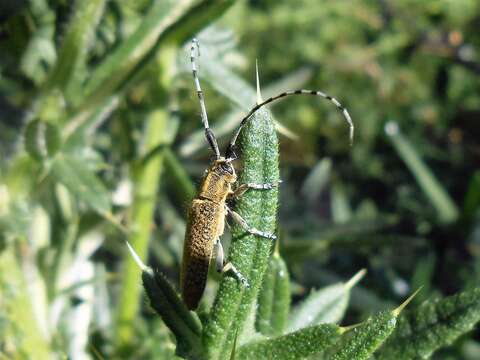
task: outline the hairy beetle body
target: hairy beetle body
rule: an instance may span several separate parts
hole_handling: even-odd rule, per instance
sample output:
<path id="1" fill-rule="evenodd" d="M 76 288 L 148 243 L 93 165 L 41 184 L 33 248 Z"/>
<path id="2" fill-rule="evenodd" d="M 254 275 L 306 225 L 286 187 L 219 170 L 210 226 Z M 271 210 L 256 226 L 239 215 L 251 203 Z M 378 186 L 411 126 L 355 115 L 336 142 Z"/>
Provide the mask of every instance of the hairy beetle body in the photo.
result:
<path id="1" fill-rule="evenodd" d="M 226 211 L 225 204 L 227 196 L 232 193 L 232 184 L 237 180 L 232 165 L 226 164 L 225 159 L 221 158 L 213 163 L 211 167 L 207 170 L 206 175 L 202 182 L 198 196 L 192 202 L 188 215 L 187 231 L 185 236 L 181 277 L 181 286 L 183 299 L 189 309 L 196 309 L 205 288 L 209 266 L 212 257 L 215 241 L 223 234 Z"/>

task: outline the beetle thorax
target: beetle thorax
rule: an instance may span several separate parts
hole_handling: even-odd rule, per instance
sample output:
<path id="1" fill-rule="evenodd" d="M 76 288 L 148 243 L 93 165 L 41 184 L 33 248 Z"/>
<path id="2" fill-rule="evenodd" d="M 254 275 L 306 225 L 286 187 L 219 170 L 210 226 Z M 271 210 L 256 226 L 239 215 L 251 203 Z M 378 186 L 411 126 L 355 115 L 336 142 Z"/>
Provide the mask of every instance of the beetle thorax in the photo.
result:
<path id="1" fill-rule="evenodd" d="M 221 158 L 214 161 L 208 169 L 200 187 L 199 198 L 207 199 L 217 203 L 225 202 L 225 199 L 232 190 L 232 184 L 236 182 L 237 178 L 235 171 L 231 163 L 223 158 Z"/>

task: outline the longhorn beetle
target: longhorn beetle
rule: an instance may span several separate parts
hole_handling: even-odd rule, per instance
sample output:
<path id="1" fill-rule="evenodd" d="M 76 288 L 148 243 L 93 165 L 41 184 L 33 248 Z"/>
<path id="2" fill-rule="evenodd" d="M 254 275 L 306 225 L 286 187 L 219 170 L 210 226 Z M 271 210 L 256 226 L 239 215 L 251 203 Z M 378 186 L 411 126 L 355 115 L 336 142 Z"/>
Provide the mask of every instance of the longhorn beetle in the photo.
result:
<path id="1" fill-rule="evenodd" d="M 209 266 L 215 249 L 216 257 L 216 270 L 221 273 L 231 272 L 244 286 L 248 286 L 248 281 L 236 268 L 231 262 L 224 263 L 224 253 L 220 238 L 224 231 L 225 218 L 227 214 L 248 233 L 272 240 L 276 239 L 275 235 L 267 233 L 249 226 L 241 216 L 227 206 L 226 199 L 233 197 L 237 198 L 249 189 L 264 190 L 270 189 L 278 184 L 259 184 L 253 183 L 243 184 L 234 188 L 237 178 L 232 162 L 237 158 L 234 150 L 237 139 L 242 129 L 253 114 L 263 106 L 284 97 L 292 95 L 312 95 L 322 97 L 332 102 L 342 112 L 350 127 L 350 142 L 353 137 L 354 126 L 348 112 L 336 99 L 320 91 L 302 90 L 287 91 L 272 97 L 254 106 L 241 121 L 226 150 L 225 156 L 221 156 L 216 138 L 209 126 L 203 91 L 200 86 L 196 61 L 196 55 L 200 56 L 198 40 L 192 39 L 190 52 L 193 78 L 200 105 L 202 122 L 205 130 L 205 136 L 215 155 L 215 159 L 206 171 L 197 196 L 192 202 L 188 214 L 188 220 L 185 238 L 181 274 L 181 287 L 182 297 L 189 310 L 196 309 L 203 293 L 205 288 Z"/>

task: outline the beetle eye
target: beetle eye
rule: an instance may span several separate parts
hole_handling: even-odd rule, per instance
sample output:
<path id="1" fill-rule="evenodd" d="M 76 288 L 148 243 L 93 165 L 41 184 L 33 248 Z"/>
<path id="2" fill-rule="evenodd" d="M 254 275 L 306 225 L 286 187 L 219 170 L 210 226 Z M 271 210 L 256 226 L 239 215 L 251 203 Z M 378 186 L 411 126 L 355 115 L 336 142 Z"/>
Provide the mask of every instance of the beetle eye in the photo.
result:
<path id="1" fill-rule="evenodd" d="M 225 172 L 233 175 L 233 169 L 231 165 L 227 163 L 222 163 L 220 166 L 223 171 L 225 171 Z"/>

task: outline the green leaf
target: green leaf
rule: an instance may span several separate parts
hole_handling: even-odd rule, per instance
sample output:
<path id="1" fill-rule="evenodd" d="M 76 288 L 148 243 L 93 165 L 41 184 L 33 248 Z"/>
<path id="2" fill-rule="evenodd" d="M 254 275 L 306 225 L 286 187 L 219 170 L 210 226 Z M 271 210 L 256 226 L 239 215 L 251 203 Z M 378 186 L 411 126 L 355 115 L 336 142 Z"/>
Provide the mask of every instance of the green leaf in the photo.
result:
<path id="1" fill-rule="evenodd" d="M 212 308 L 211 315 L 204 332 L 204 341 L 209 359 L 223 359 L 229 356 L 237 328 L 240 334 L 251 307 L 257 296 L 265 270 L 268 264 L 272 241 L 258 236 L 247 235 L 243 229 L 236 225 L 232 229 L 232 243 L 229 250 L 229 259 L 240 272 L 246 277 L 250 284 L 248 288 L 243 287 L 236 279 L 230 276 L 224 276 Z M 241 133 L 241 148 L 244 167 L 238 183 L 278 183 L 279 179 L 278 160 L 278 144 L 275 129 L 270 115 L 267 110 L 263 109 L 254 114 Z M 246 221 L 249 225 L 266 232 L 274 233 L 276 228 L 277 196 L 277 187 L 270 190 L 249 190 L 239 201 L 235 209 Z"/>
<path id="2" fill-rule="evenodd" d="M 386 124 L 385 131 L 399 155 L 412 173 L 421 188 L 438 213 L 439 220 L 444 223 L 450 223 L 454 221 L 458 218 L 458 210 L 454 202 L 443 187 L 437 180 L 432 172 L 421 158 L 415 148 L 401 132 L 397 123 L 392 121 Z"/>
<path id="3" fill-rule="evenodd" d="M 379 351 L 377 359 L 386 360 L 400 359 L 404 360 L 413 359 L 427 359 L 437 350 L 451 344 L 461 335 L 471 330 L 480 319 L 480 288 L 474 288 L 440 300 L 427 301 L 414 310 L 407 311 L 399 317 L 397 328 L 393 334 Z"/>
<path id="4" fill-rule="evenodd" d="M 290 280 L 288 270 L 286 264 L 276 250 L 270 259 L 267 271 L 264 276 L 260 292 L 257 301 L 258 306 L 256 314 L 255 325 L 256 330 L 265 335 L 282 335 L 285 329 L 286 324 L 290 307 L 291 296 L 290 289 Z"/>
<path id="5" fill-rule="evenodd" d="M 94 173 L 88 168 L 82 160 L 66 154 L 58 154 L 52 164 L 51 173 L 55 180 L 60 182 L 80 200 L 86 204 L 91 208 L 101 214 L 107 214 L 110 210 L 110 196 L 107 189 Z"/>
<path id="6" fill-rule="evenodd" d="M 321 354 L 328 348 L 337 342 L 344 331 L 341 327 L 333 324 L 323 324 L 315 326 L 311 326 L 289 334 L 271 339 L 260 341 L 242 346 L 237 353 L 237 359 L 278 359 L 276 360 L 300 359 L 314 355 L 318 359 L 322 359 Z M 354 357 L 351 359 L 358 359 Z"/>
<path id="7" fill-rule="evenodd" d="M 300 304 L 291 312 L 289 323 L 288 331 L 295 331 L 304 327 L 324 323 L 334 323 L 338 322 L 343 318 L 349 302 L 351 288 L 365 275 L 366 271 L 362 270 L 356 274 L 346 283 L 341 282 L 313 292 Z"/>

